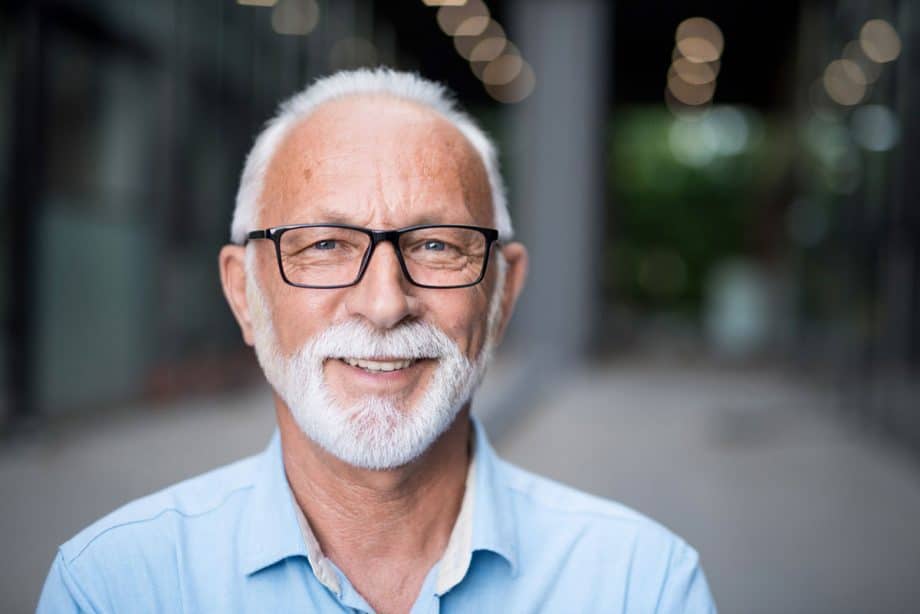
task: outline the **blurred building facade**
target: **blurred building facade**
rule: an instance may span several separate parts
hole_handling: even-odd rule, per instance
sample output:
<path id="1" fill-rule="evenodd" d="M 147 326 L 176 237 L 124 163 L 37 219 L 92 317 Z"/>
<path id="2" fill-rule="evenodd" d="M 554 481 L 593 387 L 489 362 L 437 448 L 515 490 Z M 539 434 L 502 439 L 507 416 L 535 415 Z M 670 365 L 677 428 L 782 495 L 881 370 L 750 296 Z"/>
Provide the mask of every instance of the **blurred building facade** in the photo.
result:
<path id="1" fill-rule="evenodd" d="M 803 155 L 797 158 L 799 194 L 787 219 L 793 235 L 799 234 L 795 253 L 798 283 L 802 297 L 798 329 L 804 340 L 818 340 L 821 356 L 838 366 L 842 408 L 858 416 L 862 425 L 887 431 L 920 453 L 920 207 L 920 190 L 914 177 L 920 165 L 920 87 L 916 81 L 920 65 L 920 7 L 910 1 L 866 2 L 851 0 L 835 4 L 811 3 L 803 7 L 797 116 Z"/>
<path id="2" fill-rule="evenodd" d="M 520 238 L 532 246 L 535 267 L 511 341 L 527 354 L 566 360 L 598 352 L 622 352 L 658 339 L 739 360 L 764 356 L 829 374 L 840 382 L 841 401 L 865 422 L 887 428 L 920 451 L 920 413 L 914 400 L 920 357 L 920 220 L 913 172 L 920 147 L 917 83 L 920 15 L 908 0 L 756 3 L 714 2 L 698 9 L 680 2 L 614 3 L 591 0 L 469 2 L 464 9 L 441 9 L 436 1 L 391 3 L 368 0 L 188 1 L 144 2 L 36 0 L 0 8 L 0 80 L 0 154 L 4 196 L 0 292 L 3 413 L 6 418 L 53 415 L 233 385 L 253 372 L 254 360 L 242 344 L 219 290 L 215 256 L 226 238 L 239 170 L 253 137 L 278 102 L 317 75 L 342 67 L 386 64 L 447 82 L 501 143 Z M 675 115 L 665 90 L 679 55 L 674 30 L 698 13 L 713 21 L 723 36 L 711 90 L 695 117 Z M 479 43 L 507 36 L 525 62 L 509 63 L 530 80 L 524 90 L 509 89 Z M 897 34 L 899 51 L 893 58 L 857 58 L 862 30 L 870 20 L 884 20 Z M 469 17 L 487 4 L 485 30 L 472 32 Z M 852 65 L 863 71 L 848 86 Z"/>
<path id="3" fill-rule="evenodd" d="M 252 365 L 223 301 L 216 272 L 216 253 L 227 237 L 239 171 L 255 134 L 279 101 L 328 68 L 326 50 L 331 42 L 360 33 L 373 35 L 364 2 L 333 2 L 324 7 L 324 27 L 312 38 L 279 34 L 284 25 L 312 29 L 310 14 L 297 14 L 281 24 L 272 24 L 273 12 L 223 1 L 142 3 L 98 0 L 94 2 L 25 2 L 2 9 L 4 79 L 2 149 L 7 205 L 4 209 L 3 308 L 4 405 L 8 414 L 29 415 L 85 410 L 138 399 L 229 385 Z M 335 61 L 349 63 L 348 53 Z"/>

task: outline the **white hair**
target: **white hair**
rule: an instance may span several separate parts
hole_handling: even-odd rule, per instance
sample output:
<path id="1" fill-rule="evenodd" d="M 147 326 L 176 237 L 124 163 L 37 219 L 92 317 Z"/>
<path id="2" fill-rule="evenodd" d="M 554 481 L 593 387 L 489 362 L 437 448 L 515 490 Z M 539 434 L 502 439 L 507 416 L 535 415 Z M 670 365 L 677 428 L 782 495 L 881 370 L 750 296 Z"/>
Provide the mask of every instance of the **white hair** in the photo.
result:
<path id="1" fill-rule="evenodd" d="M 355 95 L 370 94 L 383 94 L 416 103 L 434 111 L 448 121 L 464 135 L 479 155 L 485 168 L 489 184 L 495 223 L 501 239 L 509 241 L 513 233 L 504 184 L 499 171 L 496 149 L 492 141 L 471 117 L 458 108 L 452 96 L 444 86 L 412 73 L 402 72 L 386 68 L 341 71 L 320 79 L 282 103 L 277 112 L 258 136 L 245 162 L 237 195 L 231 228 L 231 240 L 239 245 L 245 241 L 247 232 L 256 229 L 259 216 L 259 200 L 262 193 L 265 173 L 275 151 L 293 125 L 310 114 L 323 103 Z"/>

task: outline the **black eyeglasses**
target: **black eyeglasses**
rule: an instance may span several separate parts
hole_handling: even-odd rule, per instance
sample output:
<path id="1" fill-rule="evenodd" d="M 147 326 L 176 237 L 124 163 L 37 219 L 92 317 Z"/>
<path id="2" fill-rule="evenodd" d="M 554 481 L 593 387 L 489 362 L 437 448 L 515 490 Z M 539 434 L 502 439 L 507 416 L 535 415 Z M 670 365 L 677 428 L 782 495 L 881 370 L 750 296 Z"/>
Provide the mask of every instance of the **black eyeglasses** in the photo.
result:
<path id="1" fill-rule="evenodd" d="M 492 245 L 498 240 L 498 231 L 491 228 L 462 225 L 421 225 L 393 230 L 376 230 L 341 224 L 298 224 L 255 230 L 248 233 L 247 240 L 268 239 L 274 242 L 279 269 L 283 280 L 290 285 L 306 288 L 343 288 L 359 283 L 365 272 L 375 249 L 381 242 L 390 242 L 393 246 L 402 271 L 411 284 L 425 288 L 462 288 L 479 284 L 484 277 Z"/>

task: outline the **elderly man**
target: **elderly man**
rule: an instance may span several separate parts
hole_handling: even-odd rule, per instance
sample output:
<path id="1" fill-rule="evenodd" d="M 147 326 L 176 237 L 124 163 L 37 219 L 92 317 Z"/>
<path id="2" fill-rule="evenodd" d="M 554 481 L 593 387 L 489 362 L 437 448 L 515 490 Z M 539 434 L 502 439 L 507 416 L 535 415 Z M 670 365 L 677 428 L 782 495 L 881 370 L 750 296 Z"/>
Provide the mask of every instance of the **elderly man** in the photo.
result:
<path id="1" fill-rule="evenodd" d="M 457 110 L 440 86 L 409 74 L 379 70 L 340 73 L 319 81 L 285 103 L 255 143 L 244 168 L 232 226 L 232 243 L 220 252 L 220 274 L 227 300 L 273 391 L 278 431 L 265 452 L 133 502 L 90 526 L 60 548 L 39 603 L 39 611 L 172 612 L 437 612 L 709 612 L 715 610 L 695 552 L 664 528 L 630 510 L 531 475 L 496 458 L 480 425 L 470 415 L 471 399 L 514 308 L 527 268 L 526 248 L 514 241 L 493 145 L 471 119 Z"/>

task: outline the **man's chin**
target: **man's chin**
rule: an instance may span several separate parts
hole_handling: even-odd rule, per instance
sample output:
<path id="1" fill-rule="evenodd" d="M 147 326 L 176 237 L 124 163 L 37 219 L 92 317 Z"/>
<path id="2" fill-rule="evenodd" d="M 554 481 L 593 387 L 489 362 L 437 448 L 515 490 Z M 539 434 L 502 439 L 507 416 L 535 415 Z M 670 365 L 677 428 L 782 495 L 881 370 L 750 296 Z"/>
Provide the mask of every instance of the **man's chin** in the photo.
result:
<path id="1" fill-rule="evenodd" d="M 365 435 L 377 437 L 394 434 L 405 420 L 407 412 L 391 400 L 385 398 L 373 397 L 350 406 L 350 409 L 344 411 L 346 420 L 357 431 L 356 435 Z"/>
<path id="2" fill-rule="evenodd" d="M 418 424 L 414 424 L 411 415 L 399 410 L 394 404 L 382 399 L 372 399 L 348 408 L 340 407 L 333 403 L 326 407 L 326 411 L 338 414 L 338 418 L 333 418 L 332 422 L 338 424 L 331 429 L 329 423 L 312 433 L 307 429 L 306 434 L 335 457 L 348 464 L 362 469 L 379 470 L 393 469 L 407 464 L 424 452 L 431 444 L 424 435 L 419 439 Z"/>
<path id="3" fill-rule="evenodd" d="M 365 396 L 358 402 L 342 404 L 332 390 L 319 387 L 309 401 L 305 398 L 302 405 L 292 407 L 294 418 L 306 435 L 322 448 L 345 463 L 362 469 L 385 470 L 405 465 L 421 455 L 429 448 L 452 422 L 456 413 L 450 407 L 425 399 L 415 403 L 407 403 L 384 396 Z"/>

